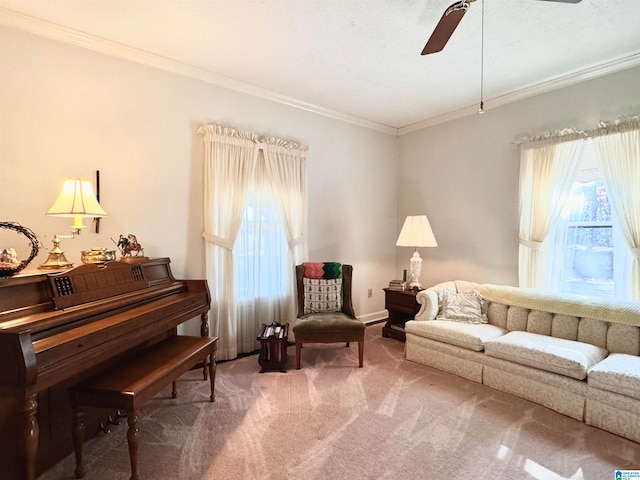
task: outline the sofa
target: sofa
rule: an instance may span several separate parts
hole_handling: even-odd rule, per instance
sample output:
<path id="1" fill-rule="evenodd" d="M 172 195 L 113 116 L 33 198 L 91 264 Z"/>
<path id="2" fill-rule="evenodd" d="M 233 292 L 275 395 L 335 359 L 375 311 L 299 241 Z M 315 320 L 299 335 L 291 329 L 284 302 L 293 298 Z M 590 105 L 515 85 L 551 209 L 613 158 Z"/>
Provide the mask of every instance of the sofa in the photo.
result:
<path id="1" fill-rule="evenodd" d="M 420 309 L 415 318 L 405 324 L 406 343 L 405 350 L 406 359 L 445 371 L 531 401 L 606 431 L 640 442 L 640 302 L 613 302 L 573 295 L 557 295 L 533 289 L 459 281 L 447 281 L 421 291 L 416 296 Z"/>

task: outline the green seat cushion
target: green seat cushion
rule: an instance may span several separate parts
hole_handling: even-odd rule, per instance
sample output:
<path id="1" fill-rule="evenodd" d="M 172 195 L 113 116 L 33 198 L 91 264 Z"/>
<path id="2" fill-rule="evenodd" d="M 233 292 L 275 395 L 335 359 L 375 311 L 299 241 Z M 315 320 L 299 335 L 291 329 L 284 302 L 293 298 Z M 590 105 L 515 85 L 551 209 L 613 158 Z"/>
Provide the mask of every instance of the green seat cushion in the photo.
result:
<path id="1" fill-rule="evenodd" d="M 352 319 L 341 313 L 327 313 L 323 314 L 311 314 L 297 319 L 293 328 L 294 335 L 317 334 L 339 334 L 345 332 L 349 332 L 353 333 L 364 332 L 366 327 L 364 323 L 358 320 Z"/>

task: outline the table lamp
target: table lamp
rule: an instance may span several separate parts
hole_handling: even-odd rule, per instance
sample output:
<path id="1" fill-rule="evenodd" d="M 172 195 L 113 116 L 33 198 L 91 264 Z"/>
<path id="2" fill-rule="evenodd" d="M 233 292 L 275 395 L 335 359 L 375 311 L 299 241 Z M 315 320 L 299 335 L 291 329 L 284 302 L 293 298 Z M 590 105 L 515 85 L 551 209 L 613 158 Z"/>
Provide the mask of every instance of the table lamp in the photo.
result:
<path id="1" fill-rule="evenodd" d="M 411 276 L 410 287 L 414 287 L 421 288 L 419 280 L 422 266 L 422 259 L 418 251 L 418 247 L 436 247 L 437 243 L 426 215 L 418 215 L 416 216 L 407 216 L 404 223 L 396 243 L 397 246 L 403 246 L 414 247 L 415 250 L 410 260 L 410 267 L 409 271 Z"/>
<path id="2" fill-rule="evenodd" d="M 94 218 L 99 218 L 107 216 L 106 212 L 102 208 L 97 200 L 90 182 L 79 178 L 65 179 L 61 190 L 56 200 L 53 205 L 46 214 L 47 216 L 70 217 L 74 218 L 74 222 L 71 227 L 72 231 L 72 235 L 59 235 L 55 234 L 53 238 L 53 249 L 49 252 L 49 256 L 46 262 L 38 268 L 46 268 L 57 269 L 71 267 L 72 263 L 68 262 L 63 252 L 59 247 L 61 238 L 73 238 L 80 233 L 82 229 L 86 228 L 83 224 L 83 218 L 87 217 Z"/>

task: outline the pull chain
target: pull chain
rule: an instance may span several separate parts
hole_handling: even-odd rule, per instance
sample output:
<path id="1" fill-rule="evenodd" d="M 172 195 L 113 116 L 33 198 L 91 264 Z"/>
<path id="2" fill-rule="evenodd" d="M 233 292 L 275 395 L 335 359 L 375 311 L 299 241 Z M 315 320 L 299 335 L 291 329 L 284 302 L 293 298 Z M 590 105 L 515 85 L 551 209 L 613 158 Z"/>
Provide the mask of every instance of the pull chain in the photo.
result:
<path id="1" fill-rule="evenodd" d="M 482 0 L 481 28 L 481 67 L 480 71 L 481 75 L 480 82 L 480 107 L 478 113 L 483 114 L 485 113 L 483 101 L 484 89 L 484 6 L 485 2 Z"/>

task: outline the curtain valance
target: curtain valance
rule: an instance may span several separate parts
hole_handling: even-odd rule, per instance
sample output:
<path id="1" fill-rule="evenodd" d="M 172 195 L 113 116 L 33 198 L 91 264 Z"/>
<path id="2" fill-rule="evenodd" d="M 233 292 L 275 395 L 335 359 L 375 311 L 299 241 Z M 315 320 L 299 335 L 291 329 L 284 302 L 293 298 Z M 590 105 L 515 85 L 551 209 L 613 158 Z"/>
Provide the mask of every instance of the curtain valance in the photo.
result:
<path id="1" fill-rule="evenodd" d="M 544 147 L 586 138 L 588 136 L 586 132 L 573 129 L 564 129 L 551 132 L 546 132 L 542 134 L 534 136 L 521 138 L 517 139 L 515 143 L 520 146 L 521 149 L 528 149 Z"/>
<path id="2" fill-rule="evenodd" d="M 248 146 L 253 145 L 258 149 L 266 150 L 267 149 L 275 153 L 284 153 L 302 158 L 305 157 L 308 150 L 308 145 L 298 143 L 288 140 L 281 139 L 276 137 L 266 136 L 261 137 L 254 133 L 219 125 L 212 124 L 200 126 L 197 133 L 203 135 L 207 141 L 222 141 L 227 144 L 242 146 Z"/>
<path id="3" fill-rule="evenodd" d="M 630 117 L 623 117 L 614 121 L 609 122 L 605 121 L 601 121 L 598 129 L 591 132 L 590 136 L 594 137 L 613 134 L 614 133 L 622 133 L 635 130 L 640 130 L 640 115 L 636 116 Z"/>
<path id="4" fill-rule="evenodd" d="M 597 128 L 589 130 L 579 130 L 572 128 L 567 128 L 559 130 L 545 132 L 537 135 L 527 136 L 517 138 L 514 143 L 522 149 L 535 148 L 567 142 L 576 140 L 596 137 L 635 130 L 640 130 L 640 114 L 633 116 L 625 116 L 613 121 L 600 121 Z"/>
<path id="5" fill-rule="evenodd" d="M 273 137 L 261 137 L 259 140 L 259 146 L 273 153 L 285 153 L 292 156 L 296 156 L 301 158 L 306 156 L 306 152 L 308 151 L 308 146 L 306 145 L 280 139 Z"/>

